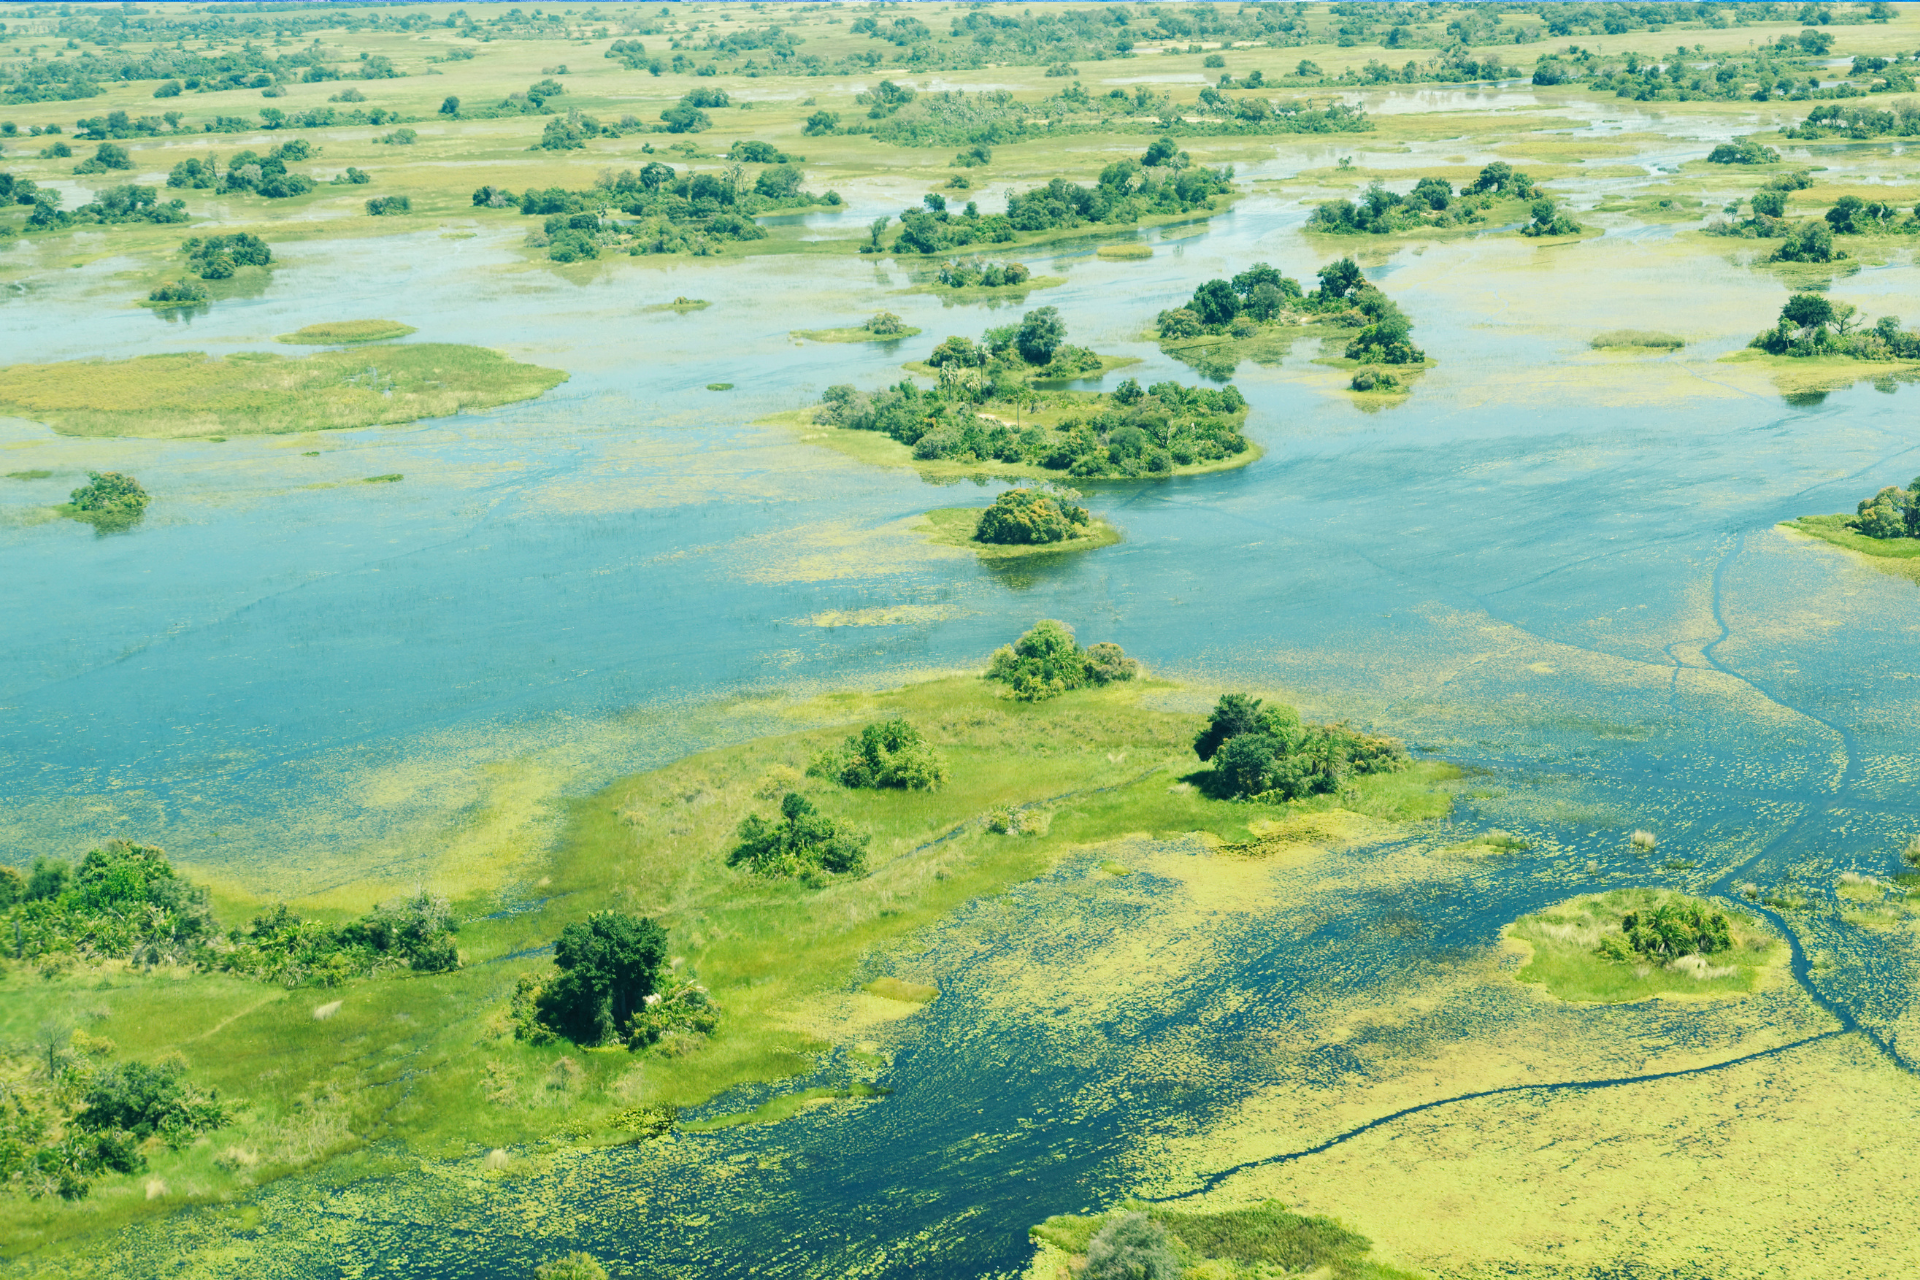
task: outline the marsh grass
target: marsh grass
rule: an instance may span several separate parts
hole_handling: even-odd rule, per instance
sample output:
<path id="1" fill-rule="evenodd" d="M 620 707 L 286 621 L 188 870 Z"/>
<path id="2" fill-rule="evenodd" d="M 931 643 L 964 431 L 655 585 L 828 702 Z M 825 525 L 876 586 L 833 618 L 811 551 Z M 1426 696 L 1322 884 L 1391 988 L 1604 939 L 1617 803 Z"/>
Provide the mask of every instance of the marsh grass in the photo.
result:
<path id="1" fill-rule="evenodd" d="M 1032 291 L 1056 287 L 1067 282 L 1067 277 L 1035 275 L 1018 284 L 991 287 L 979 286 L 952 287 L 940 284 L 935 280 L 893 292 L 897 294 L 931 294 L 950 304 L 1000 301 L 1021 302 Z"/>
<path id="2" fill-rule="evenodd" d="M 1081 1274 L 1092 1238 L 1111 1220 L 1128 1212 L 1142 1212 L 1165 1229 L 1186 1275 L 1197 1280 L 1262 1280 L 1290 1276 L 1317 1277 L 1323 1280 L 1419 1280 L 1416 1276 L 1371 1258 L 1372 1242 L 1333 1218 L 1290 1213 L 1281 1202 L 1269 1200 L 1261 1204 L 1215 1212 L 1182 1212 L 1173 1207 L 1126 1201 L 1105 1215 L 1057 1215 L 1028 1230 L 1040 1253 L 1027 1273 L 1029 1280 L 1063 1280 Z"/>
<path id="3" fill-rule="evenodd" d="M 809 1108 L 849 1099 L 867 1099 L 885 1096 L 888 1090 L 861 1081 L 851 1085 L 839 1087 L 815 1087 L 795 1092 L 776 1095 L 751 1112 L 735 1113 L 682 1123 L 677 1126 L 682 1132 L 693 1133 L 711 1132 L 748 1125 L 776 1123 Z"/>
<path id="4" fill-rule="evenodd" d="M 929 542 L 966 548 L 973 551 L 985 560 L 1016 560 L 1040 556 L 1068 554 L 1116 544 L 1122 540 L 1119 531 L 1103 520 L 1094 518 L 1086 534 L 1059 542 L 1036 544 L 997 544 L 978 541 L 976 533 L 979 518 L 985 508 L 966 507 L 937 509 L 927 513 L 923 529 Z"/>
<path id="5" fill-rule="evenodd" d="M 1096 256 L 1102 259 L 1117 261 L 1143 261 L 1154 257 L 1154 250 L 1150 244 L 1135 242 L 1100 246 L 1096 250 Z"/>
<path id="6" fill-rule="evenodd" d="M 24 470 L 5 473 L 6 478 L 18 481 L 33 481 L 51 478 L 53 472 L 49 470 L 35 469 L 33 470 Z"/>
<path id="7" fill-rule="evenodd" d="M 287 344 L 312 345 L 334 345 L 386 341 L 404 337 L 416 332 L 415 328 L 398 322 L 385 320 L 359 320 L 316 324 L 307 326 L 293 333 L 277 336 L 276 341 Z"/>
<path id="8" fill-rule="evenodd" d="M 1684 338 L 1658 331 L 1627 329 L 1617 329 L 1604 332 L 1591 339 L 1589 346 L 1597 350 L 1621 349 L 1669 351 L 1679 350 L 1687 345 Z"/>
<path id="9" fill-rule="evenodd" d="M 1502 939 L 1528 959 L 1515 976 L 1519 982 L 1539 984 L 1559 999 L 1584 1003 L 1624 1003 L 1660 997 L 1693 998 L 1743 995 L 1759 989 L 1772 971 L 1784 964 L 1788 949 L 1754 918 L 1726 909 L 1733 948 L 1708 956 L 1684 956 L 1663 968 L 1643 959 L 1631 964 L 1608 959 L 1595 952 L 1604 937 L 1620 933 L 1620 921 L 1627 912 L 1646 912 L 1667 901 L 1699 902 L 1667 890 L 1625 889 L 1580 897 L 1516 921 L 1502 929 Z"/>
<path id="10" fill-rule="evenodd" d="M 790 336 L 796 339 L 820 343 L 881 343 L 896 342 L 919 335 L 923 329 L 909 326 L 889 334 L 877 334 L 863 327 L 813 330 L 790 330 Z"/>
<path id="11" fill-rule="evenodd" d="M 912 983 L 890 976 L 874 980 L 863 988 L 867 993 L 883 998 L 908 1003 L 925 1005 L 938 998 L 939 988 L 935 985 Z"/>
<path id="12" fill-rule="evenodd" d="M 171 438 L 232 434 L 274 434 L 400 423 L 482 409 L 537 397 L 567 379 L 565 372 L 519 363 L 485 348 L 445 344 L 412 344 L 320 353 L 297 359 L 266 353 L 238 353 L 222 358 L 189 352 L 127 359 L 0 368 L 0 409 L 48 424 L 65 436 Z"/>
<path id="13" fill-rule="evenodd" d="M 1920 539 L 1876 539 L 1859 533 L 1850 526 L 1853 517 L 1843 514 L 1803 517 L 1781 523 L 1780 528 L 1816 539 L 1865 558 L 1864 563 L 1875 570 L 1920 583 Z"/>

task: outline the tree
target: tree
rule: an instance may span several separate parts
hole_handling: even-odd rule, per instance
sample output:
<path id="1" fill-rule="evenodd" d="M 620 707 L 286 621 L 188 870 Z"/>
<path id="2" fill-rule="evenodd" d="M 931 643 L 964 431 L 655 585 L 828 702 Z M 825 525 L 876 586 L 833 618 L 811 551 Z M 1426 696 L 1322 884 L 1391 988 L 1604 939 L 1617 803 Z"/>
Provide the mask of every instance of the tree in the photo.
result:
<path id="1" fill-rule="evenodd" d="M 1003 545 L 1031 545 L 1057 542 L 1081 535 L 1091 520 L 1086 509 L 1061 498 L 1036 490 L 1021 488 L 1001 493 L 979 519 L 975 535 L 977 541 Z"/>
<path id="2" fill-rule="evenodd" d="M 194 1135 L 226 1124 L 229 1111 L 212 1096 L 200 1097 L 191 1091 L 184 1080 L 185 1068 L 178 1063 L 155 1067 L 135 1061 L 108 1066 L 99 1072 L 84 1096 L 85 1107 L 73 1116 L 75 1126 L 95 1133 L 116 1132 L 129 1134 L 138 1139 L 160 1136 L 178 1150 Z"/>
<path id="3" fill-rule="evenodd" d="M 1263 708 L 1262 700 L 1237 693 L 1222 695 L 1209 715 L 1208 723 L 1195 738 L 1194 751 L 1201 761 L 1210 761 L 1225 743 L 1238 736 L 1255 733 L 1278 734 L 1299 726 L 1299 716 L 1292 708 L 1278 705 Z"/>
<path id="4" fill-rule="evenodd" d="M 89 472 L 89 483 L 71 492 L 69 502 L 75 517 L 94 522 L 97 527 L 126 526 L 140 519 L 151 499 L 136 479 L 126 474 L 114 472 Z"/>
<path id="5" fill-rule="evenodd" d="M 1142 1213 L 1130 1212 L 1114 1218 L 1093 1235 L 1088 1244 L 1084 1280 L 1180 1280 L 1183 1270 L 1165 1229 Z"/>
<path id="6" fill-rule="evenodd" d="M 1320 283 L 1319 294 L 1328 299 L 1344 299 L 1366 284 L 1363 274 L 1354 259 L 1346 257 L 1323 266 L 1317 273 Z"/>
<path id="7" fill-rule="evenodd" d="M 683 103 L 661 112 L 660 119 L 665 122 L 670 133 L 695 133 L 703 131 L 711 127 L 711 120 L 705 112 Z"/>
<path id="8" fill-rule="evenodd" d="M 656 988 L 667 958 L 668 932 L 654 920 L 606 910 L 566 926 L 555 944 L 554 963 L 561 973 L 540 992 L 536 1002 L 538 1019 L 550 1030 L 581 1045 L 599 1045 L 625 1034 Z"/>
<path id="9" fill-rule="evenodd" d="M 1065 340 L 1066 330 L 1056 307 L 1047 306 L 1028 313 L 1024 316 L 1014 339 L 1014 345 L 1023 360 L 1034 365 L 1045 365 L 1051 361 L 1055 352 Z"/>
<path id="10" fill-rule="evenodd" d="M 1781 316 L 1802 330 L 1811 330 L 1831 322 L 1834 317 L 1834 309 L 1830 300 L 1819 294 L 1811 293 L 1794 294 L 1782 308 Z"/>
<path id="11" fill-rule="evenodd" d="M 1806 223 L 1786 237 L 1773 255 L 1774 261 L 1828 262 L 1835 258 L 1832 227 L 1823 221 Z"/>
<path id="12" fill-rule="evenodd" d="M 1171 138 L 1164 136 L 1149 145 L 1141 161 L 1143 167 L 1152 167 L 1170 165 L 1175 162 L 1179 154 L 1178 148 Z"/>
<path id="13" fill-rule="evenodd" d="M 1709 911 L 1700 903 L 1667 901 L 1648 913 L 1627 913 L 1622 920 L 1622 932 L 1627 946 L 1640 955 L 1660 961 L 1669 961 L 1687 955 L 1706 955 L 1730 949 L 1732 945 L 1728 920 L 1723 913 Z"/>
<path id="14" fill-rule="evenodd" d="M 822 109 L 814 112 L 807 119 L 803 132 L 807 136 L 818 136 L 832 134 L 838 126 L 839 117 L 837 113 Z"/>
<path id="15" fill-rule="evenodd" d="M 460 110 L 460 99 L 456 96 L 450 95 L 444 98 L 439 110 L 439 114 L 457 117 Z"/>
<path id="16" fill-rule="evenodd" d="M 864 872 L 868 835 L 842 831 L 803 796 L 790 792 L 782 799 L 782 821 L 773 824 L 755 814 L 747 816 L 736 831 L 736 845 L 727 858 L 727 866 L 744 866 L 755 874 L 816 880 L 819 874 L 856 874 Z"/>
<path id="17" fill-rule="evenodd" d="M 1008 684 L 1016 700 L 1039 701 L 1088 686 L 1134 679 L 1140 666 L 1114 644 L 1100 644 L 1084 650 L 1077 645 L 1072 629 L 1062 622 L 1045 618 L 1010 645 L 996 651 L 990 662 L 986 678 Z"/>
<path id="18" fill-rule="evenodd" d="M 922 734 L 907 721 L 898 717 L 868 726 L 847 738 L 840 748 L 821 751 L 814 757 L 807 771 L 810 776 L 827 777 L 848 788 L 934 790 L 947 779 L 946 766 Z"/>
<path id="19" fill-rule="evenodd" d="M 1756 216 L 1778 218 L 1784 216 L 1788 198 L 1786 192 L 1778 190 L 1762 190 L 1754 194 L 1751 202 L 1753 211 Z"/>
<path id="20" fill-rule="evenodd" d="M 1228 325 L 1240 311 L 1240 299 L 1229 282 L 1220 278 L 1205 282 L 1197 288 L 1189 305 L 1191 310 L 1197 314 L 1203 324 L 1209 327 L 1218 327 Z"/>

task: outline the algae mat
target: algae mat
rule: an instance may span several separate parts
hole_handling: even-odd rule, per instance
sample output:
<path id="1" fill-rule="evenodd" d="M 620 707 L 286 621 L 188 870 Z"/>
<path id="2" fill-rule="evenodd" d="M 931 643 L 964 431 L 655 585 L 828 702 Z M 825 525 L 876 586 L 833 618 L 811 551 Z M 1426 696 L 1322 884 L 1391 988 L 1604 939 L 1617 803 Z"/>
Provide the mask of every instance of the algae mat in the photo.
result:
<path id="1" fill-rule="evenodd" d="M 400 423 L 493 407 L 537 397 L 567 379 L 566 372 L 520 363 L 486 348 L 451 344 L 414 344 L 292 358 L 266 353 L 242 353 L 220 358 L 195 352 L 158 355 L 128 360 L 14 366 L 0 370 L 0 411 L 45 422 L 65 436 L 166 438 L 333 430 Z"/>

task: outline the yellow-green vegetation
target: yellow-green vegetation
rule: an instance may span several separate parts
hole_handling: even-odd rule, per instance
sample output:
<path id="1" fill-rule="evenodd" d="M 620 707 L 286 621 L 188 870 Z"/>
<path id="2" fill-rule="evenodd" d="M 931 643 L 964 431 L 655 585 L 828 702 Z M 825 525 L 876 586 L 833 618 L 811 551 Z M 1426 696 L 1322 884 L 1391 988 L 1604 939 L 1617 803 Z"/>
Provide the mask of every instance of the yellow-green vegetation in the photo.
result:
<path id="1" fill-rule="evenodd" d="M 936 509 L 926 514 L 927 540 L 935 544 L 962 547 L 974 551 L 985 560 L 1011 560 L 1034 556 L 1090 550 L 1118 543 L 1121 539 L 1120 532 L 1107 522 L 1095 517 L 1081 527 L 1086 531 L 1058 541 L 1040 543 L 1002 544 L 981 541 L 976 535 L 983 508 L 965 507 Z"/>
<path id="2" fill-rule="evenodd" d="M 1503 928 L 1503 939 L 1528 958 L 1515 977 L 1523 983 L 1535 983 L 1562 1000 L 1598 1003 L 1622 1003 L 1658 997 L 1700 998 L 1745 994 L 1757 990 L 1786 959 L 1787 946 L 1751 916 L 1670 891 L 1625 889 L 1579 897 L 1519 920 Z M 1670 919 L 1680 922 L 1670 933 L 1693 942 L 1639 938 L 1634 929 Z M 1724 922 L 1724 938 L 1713 938 L 1715 917 Z"/>
<path id="3" fill-rule="evenodd" d="M 888 975 L 865 985 L 864 990 L 873 995 L 889 1000 L 923 1005 L 931 1002 L 939 996 L 939 988 L 933 985 L 908 982 Z"/>
<path id="4" fill-rule="evenodd" d="M 123 360 L 11 366 L 0 370 L 0 410 L 45 422 L 64 435 L 178 438 L 213 434 L 269 434 L 364 427 L 479 410 L 537 397 L 567 379 L 565 372 L 517 362 L 491 349 L 451 344 L 410 344 L 292 358 L 266 353 L 239 353 L 222 358 L 191 352 Z"/>
<path id="5" fill-rule="evenodd" d="M 1630 350 L 1674 351 L 1687 346 L 1685 339 L 1675 335 L 1658 331 L 1627 329 L 1614 329 L 1602 333 L 1591 339 L 1590 346 L 1597 350 L 1619 349 Z"/>
<path id="6" fill-rule="evenodd" d="M 797 339 L 826 343 L 871 342 L 897 341 L 918 335 L 922 330 L 916 327 L 906 326 L 897 315 L 882 311 L 860 326 L 849 328 L 792 331 L 791 336 Z"/>
<path id="7" fill-rule="evenodd" d="M 1781 523 L 1781 528 L 1811 537 L 1867 558 L 1865 563 L 1878 571 L 1920 582 L 1920 538 L 1876 538 L 1860 533 L 1854 525 L 1855 518 L 1844 514 L 1803 517 Z"/>
<path id="8" fill-rule="evenodd" d="M 1760 366 L 1769 373 L 1772 384 L 1786 397 L 1812 396 L 1869 381 L 1889 389 L 1901 383 L 1920 379 L 1920 361 L 1868 361 L 1841 354 L 1809 356 L 1778 355 L 1751 348 L 1744 348 L 1721 357 L 1719 363 Z"/>
<path id="9" fill-rule="evenodd" d="M 847 1099 L 864 1099 L 884 1096 L 886 1091 L 870 1084 L 862 1082 L 843 1087 L 819 1086 L 774 1096 L 751 1112 L 735 1113 L 681 1123 L 678 1128 L 689 1133 L 711 1132 L 746 1125 L 776 1123 L 809 1108 Z"/>
<path id="10" fill-rule="evenodd" d="M 682 296 L 678 296 L 672 302 L 653 305 L 642 309 L 647 312 L 673 312 L 679 314 L 685 314 L 705 309 L 712 305 L 711 301 Z"/>
<path id="11" fill-rule="evenodd" d="M 275 340 L 283 343 L 302 345 L 341 345 L 392 340 L 417 332 L 414 327 L 388 320 L 357 320 L 309 325 L 293 333 L 281 335 Z"/>
<path id="12" fill-rule="evenodd" d="M 932 294 L 941 298 L 945 303 L 964 303 L 988 301 L 1021 301 L 1031 292 L 1056 287 L 1066 283 L 1066 276 L 1033 275 L 1017 283 L 997 285 L 975 284 L 952 286 L 933 280 L 897 292 L 905 294 Z"/>
<path id="13" fill-rule="evenodd" d="M 50 478 L 54 472 L 44 469 L 29 469 L 5 473 L 6 478 L 19 481 L 32 481 Z"/>
<path id="14" fill-rule="evenodd" d="M 1371 1241 L 1331 1217 L 1290 1213 L 1280 1202 L 1271 1200 L 1245 1207 L 1212 1211 L 1185 1211 L 1171 1206 L 1128 1202 L 1102 1215 L 1057 1215 L 1028 1231 L 1038 1251 L 1025 1274 L 1027 1280 L 1126 1280 L 1133 1277 L 1186 1277 L 1190 1280 L 1274 1280 L 1289 1276 L 1311 1276 L 1334 1280 L 1416 1280 L 1416 1275 L 1373 1259 Z"/>
<path id="15" fill-rule="evenodd" d="M 1152 258 L 1154 254 L 1152 246 L 1146 243 L 1133 242 L 1129 243 L 1098 246 L 1096 256 L 1103 259 L 1121 261 L 1142 261 Z"/>

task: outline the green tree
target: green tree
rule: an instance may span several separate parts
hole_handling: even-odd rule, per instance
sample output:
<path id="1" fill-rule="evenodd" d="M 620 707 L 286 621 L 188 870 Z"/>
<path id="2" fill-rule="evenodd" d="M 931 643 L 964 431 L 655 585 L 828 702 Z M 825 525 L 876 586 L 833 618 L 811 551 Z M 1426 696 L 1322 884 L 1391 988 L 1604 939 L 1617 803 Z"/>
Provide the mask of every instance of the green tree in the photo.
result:
<path id="1" fill-rule="evenodd" d="M 898 717 L 870 725 L 845 739 L 841 747 L 820 752 L 814 757 L 807 771 L 809 775 L 828 778 L 850 788 L 934 790 L 947 780 L 947 767 L 922 733 L 906 720 Z"/>
<path id="2" fill-rule="evenodd" d="M 838 126 L 839 117 L 837 113 L 822 109 L 816 111 L 809 116 L 802 132 L 807 136 L 818 136 L 832 134 Z"/>
<path id="3" fill-rule="evenodd" d="M 668 932 L 653 919 L 605 910 L 566 926 L 555 945 L 554 963 L 561 973 L 540 991 L 536 1004 L 539 1021 L 553 1032 L 584 1046 L 600 1045 L 624 1035 L 656 989 L 667 958 Z"/>
<path id="4" fill-rule="evenodd" d="M 1822 221 L 1806 223 L 1788 235 L 1774 253 L 1773 261 L 1819 262 L 1830 262 L 1835 258 L 1832 226 Z"/>
<path id="5" fill-rule="evenodd" d="M 743 820 L 736 832 L 736 845 L 727 857 L 727 866 L 744 866 L 755 874 L 773 877 L 791 877 L 814 880 L 821 874 L 856 874 L 864 872 L 868 835 L 846 832 L 821 813 L 802 795 L 790 792 L 782 800 L 781 821 L 774 823 L 752 814 Z"/>
<path id="6" fill-rule="evenodd" d="M 1217 327 L 1229 324 L 1239 312 L 1240 299 L 1230 282 L 1222 279 L 1214 279 L 1204 283 L 1196 289 L 1189 306 L 1200 318 L 1201 322 L 1208 327 Z"/>
<path id="7" fill-rule="evenodd" d="M 76 518 L 87 520 L 102 528 L 128 526 L 140 519 L 152 499 L 133 476 L 115 472 L 89 472 L 89 483 L 71 492 L 69 502 Z"/>
<path id="8" fill-rule="evenodd" d="M 1080 535 L 1091 522 L 1086 509 L 1057 496 L 1033 489 L 1018 488 L 1001 493 L 979 519 L 975 535 L 978 541 L 1000 545 L 1027 545 L 1060 542 Z"/>
<path id="9" fill-rule="evenodd" d="M 1667 901 L 1648 913 L 1627 913 L 1622 920 L 1622 933 L 1628 947 L 1640 955 L 1660 961 L 1670 961 L 1686 955 L 1708 955 L 1730 949 L 1732 945 L 1728 920 L 1723 913 L 1709 911 L 1702 903 Z"/>
<path id="10" fill-rule="evenodd" d="M 456 96 L 450 95 L 444 98 L 439 110 L 439 114 L 458 117 L 460 109 L 460 99 Z"/>
<path id="11" fill-rule="evenodd" d="M 1044 618 L 1012 644 L 996 651 L 990 662 L 986 678 L 1008 684 L 1015 699 L 1034 702 L 1093 685 L 1129 680 L 1138 673 L 1138 662 L 1126 657 L 1118 645 L 1105 643 L 1081 650 L 1068 624 Z"/>
<path id="12" fill-rule="evenodd" d="M 72 1117 L 76 1127 L 95 1133 L 120 1131 L 141 1140 L 158 1135 L 177 1150 L 196 1134 L 223 1126 L 230 1118 L 227 1109 L 212 1095 L 201 1097 L 188 1088 L 183 1065 L 153 1066 L 135 1061 L 107 1066 L 97 1074 L 84 1096 L 84 1107 Z"/>
<path id="13" fill-rule="evenodd" d="M 1210 761 L 1225 743 L 1231 739 L 1246 734 L 1280 735 L 1299 727 L 1299 717 L 1296 711 L 1283 705 L 1263 706 L 1262 700 L 1238 693 L 1222 695 L 1209 715 L 1208 723 L 1195 738 L 1194 751 L 1201 761 Z"/>
<path id="14" fill-rule="evenodd" d="M 1786 191 L 1776 190 L 1762 190 L 1754 194 L 1751 203 L 1754 214 L 1758 216 L 1777 218 L 1784 216 L 1788 198 Z"/>
<path id="15" fill-rule="evenodd" d="M 1086 1265 L 1082 1274 L 1085 1280 L 1180 1280 L 1183 1270 L 1165 1228 L 1141 1213 L 1128 1212 L 1111 1219 L 1089 1240 Z"/>
<path id="16" fill-rule="evenodd" d="M 1321 267 L 1317 273 L 1320 283 L 1319 293 L 1323 299 L 1332 300 L 1346 299 L 1357 290 L 1366 286 L 1366 281 L 1356 262 L 1350 257 L 1345 257 Z"/>
<path id="17" fill-rule="evenodd" d="M 1045 365 L 1051 361 L 1055 352 L 1065 340 L 1066 330 L 1057 308 L 1048 305 L 1025 314 L 1014 338 L 1014 345 L 1023 360 L 1034 365 Z"/>
<path id="18" fill-rule="evenodd" d="M 1792 296 L 1782 308 L 1781 316 L 1802 330 L 1810 330 L 1830 323 L 1834 317 L 1834 310 L 1831 301 L 1822 295 L 1814 293 L 1800 293 Z"/>
<path id="19" fill-rule="evenodd" d="M 1149 145 L 1141 161 L 1143 167 L 1152 167 L 1170 165 L 1176 160 L 1179 154 L 1178 148 L 1171 138 L 1164 136 Z"/>

